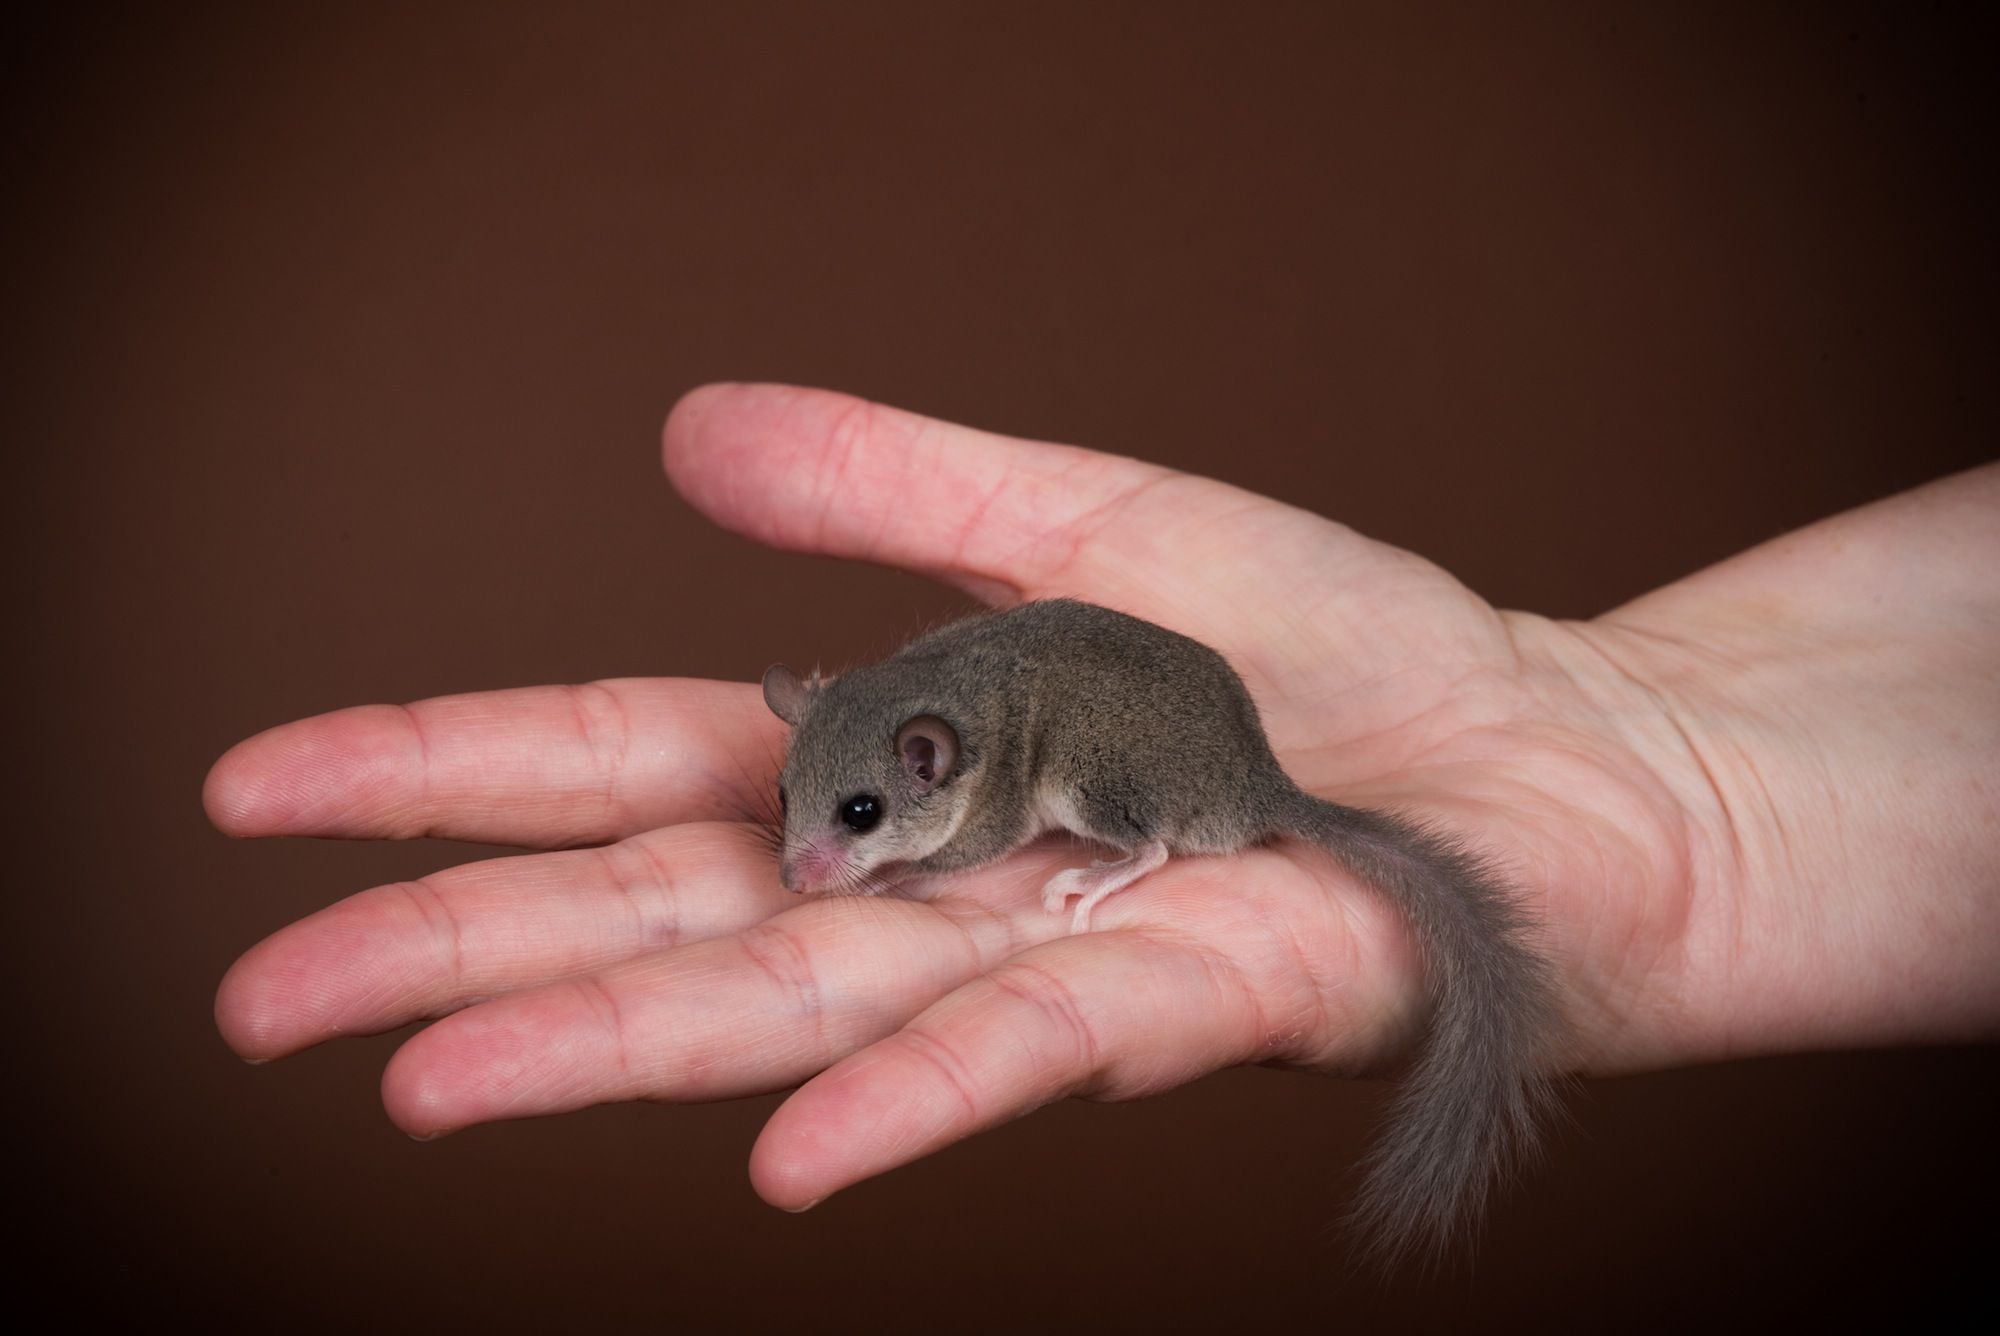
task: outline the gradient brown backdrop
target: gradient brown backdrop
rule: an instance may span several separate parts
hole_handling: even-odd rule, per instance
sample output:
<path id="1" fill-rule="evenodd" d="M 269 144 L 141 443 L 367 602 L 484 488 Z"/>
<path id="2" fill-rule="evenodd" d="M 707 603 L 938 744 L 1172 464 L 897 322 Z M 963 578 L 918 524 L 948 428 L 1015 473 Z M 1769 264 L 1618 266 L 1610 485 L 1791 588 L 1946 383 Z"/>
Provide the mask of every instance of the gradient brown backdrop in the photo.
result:
<path id="1" fill-rule="evenodd" d="M 225 1053 L 208 1017 L 215 980 L 257 937 L 341 895 L 479 852 L 441 845 L 232 844 L 206 828 L 197 799 L 206 764 L 254 729 L 345 704 L 625 673 L 749 677 L 778 655 L 838 661 L 878 650 L 953 600 L 909 577 L 762 552 L 707 527 L 660 480 L 656 429 L 679 393 L 714 377 L 831 385 L 980 426 L 1123 451 L 1270 491 L 1437 558 L 1499 603 L 1584 616 L 1801 522 L 1990 456 L 1996 290 L 1982 32 L 1952 10 L 1809 6 L 1745 15 L 1734 6 L 446 5 L 119 9 L 18 30 L 7 91 L 8 488 L 17 590 L 11 1005 L 24 1274 L 75 1316 L 112 1308 L 299 1328 L 744 1328 L 1194 1324 L 1724 1326 L 1881 1310 L 1935 1317 L 1984 1289 L 1985 1235 L 1960 1217 L 1995 1193 L 1993 1049 L 1812 1056 L 1588 1084 L 1549 1168 L 1506 1201 L 1472 1273 L 1382 1286 L 1344 1280 L 1328 1233 L 1382 1089 L 1264 1071 L 1232 1072 L 1139 1106 L 1061 1105 L 790 1218 L 753 1198 L 742 1165 L 774 1097 L 703 1108 L 616 1107 L 412 1144 L 382 1117 L 375 1081 L 398 1036 L 349 1041 L 256 1070 Z"/>

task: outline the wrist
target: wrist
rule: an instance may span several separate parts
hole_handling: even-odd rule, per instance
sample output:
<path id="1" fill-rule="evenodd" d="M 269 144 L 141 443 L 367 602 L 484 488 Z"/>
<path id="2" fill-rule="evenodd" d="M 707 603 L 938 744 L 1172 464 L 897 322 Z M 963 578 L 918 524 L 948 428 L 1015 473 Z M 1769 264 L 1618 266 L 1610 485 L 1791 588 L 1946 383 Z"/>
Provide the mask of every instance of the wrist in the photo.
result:
<path id="1" fill-rule="evenodd" d="M 1699 856 L 1691 860 L 1677 1040 L 1687 1059 L 1837 1047 L 1971 1040 L 2000 1034 L 2000 901 L 1992 793 L 1982 775 L 1990 768 L 1992 716 L 1964 718 L 1970 680 L 1870 623 L 1805 628 L 1751 604 L 1675 620 L 1638 608 L 1601 618 L 1589 632 L 1655 706 L 1678 744 L 1652 747 L 1657 772 L 1681 804 Z"/>

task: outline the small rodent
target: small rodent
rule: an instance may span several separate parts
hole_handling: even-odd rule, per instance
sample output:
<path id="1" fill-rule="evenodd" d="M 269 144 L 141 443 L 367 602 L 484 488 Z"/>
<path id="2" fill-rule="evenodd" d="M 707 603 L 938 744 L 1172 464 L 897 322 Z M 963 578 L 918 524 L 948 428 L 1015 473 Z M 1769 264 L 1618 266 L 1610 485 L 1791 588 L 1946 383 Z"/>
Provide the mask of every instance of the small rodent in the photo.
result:
<path id="1" fill-rule="evenodd" d="M 1062 829 L 1126 852 L 1123 861 L 1059 873 L 1046 884 L 1042 902 L 1053 913 L 1077 895 L 1072 928 L 1083 931 L 1095 905 L 1178 854 L 1227 854 L 1286 835 L 1315 843 L 1393 901 L 1416 931 L 1434 1011 L 1429 1038 L 1395 1103 L 1392 1126 L 1373 1153 L 1351 1218 L 1369 1249 L 1390 1259 L 1418 1245 L 1442 1248 L 1479 1216 L 1495 1176 L 1530 1150 L 1551 1093 L 1544 1066 L 1555 1013 L 1545 966 L 1523 941 L 1525 923 L 1507 889 L 1471 854 L 1450 840 L 1391 815 L 1337 805 L 1300 791 L 1275 760 L 1246 687 L 1218 652 L 1183 635 L 1102 607 L 1059 598 L 973 616 L 923 634 L 886 661 L 822 681 L 774 664 L 762 678 L 765 701 L 793 729 L 780 780 L 782 884 L 795 891 L 864 892 L 887 887 L 898 875 L 950 872 L 993 862 L 1047 831 Z"/>

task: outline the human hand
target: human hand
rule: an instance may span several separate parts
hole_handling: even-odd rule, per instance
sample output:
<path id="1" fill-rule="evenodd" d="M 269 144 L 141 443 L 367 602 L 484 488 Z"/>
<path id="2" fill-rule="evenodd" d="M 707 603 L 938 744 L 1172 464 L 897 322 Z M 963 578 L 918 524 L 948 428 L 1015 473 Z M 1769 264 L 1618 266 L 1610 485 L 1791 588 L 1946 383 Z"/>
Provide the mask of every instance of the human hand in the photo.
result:
<path id="1" fill-rule="evenodd" d="M 620 1099 L 707 1100 L 805 1084 L 775 1113 L 751 1157 L 757 1190 L 790 1209 L 1063 1096 L 1134 1098 L 1246 1061 L 1348 1073 L 1382 1067 L 1417 1035 L 1424 993 L 1405 929 L 1367 888 L 1315 851 L 1287 844 L 1226 859 L 1179 859 L 1099 907 L 1091 934 L 1041 910 L 1038 887 L 1073 850 L 1046 846 L 948 884 L 931 900 L 791 898 L 748 817 L 768 810 L 784 734 L 751 686 L 662 679 L 511 691 L 338 712 L 271 730 L 236 747 L 212 771 L 205 798 L 218 825 L 234 835 L 443 836 L 560 850 L 476 863 L 352 897 L 275 934 L 235 964 L 216 1001 L 223 1036 L 244 1057 L 275 1058 L 329 1038 L 442 1017 L 399 1049 L 383 1079 L 390 1116 L 416 1136 Z M 1586 1070 L 1612 1070 L 1815 1039 L 1805 1016 L 1846 979 L 1834 954 L 1798 953 L 1796 881 L 1769 881 L 1771 833 L 1732 796 L 1764 785 L 1791 745 L 1781 733 L 1761 752 L 1720 747 L 1731 705 L 1670 672 L 1687 648 L 1675 629 L 1711 617 L 1718 601 L 1665 595 L 1584 626 L 1495 611 L 1433 565 L 1309 514 L 1216 483 L 1086 451 L 1009 441 L 828 394 L 771 387 L 713 387 L 684 399 L 667 426 L 667 470 L 687 497 L 721 523 L 773 545 L 907 566 L 1000 602 L 1061 594 L 1109 604 L 1189 634 L 1223 651 L 1251 687 L 1280 760 L 1302 787 L 1351 805 L 1395 808 L 1460 834 L 1508 870 L 1554 964 L 1572 1061 Z"/>

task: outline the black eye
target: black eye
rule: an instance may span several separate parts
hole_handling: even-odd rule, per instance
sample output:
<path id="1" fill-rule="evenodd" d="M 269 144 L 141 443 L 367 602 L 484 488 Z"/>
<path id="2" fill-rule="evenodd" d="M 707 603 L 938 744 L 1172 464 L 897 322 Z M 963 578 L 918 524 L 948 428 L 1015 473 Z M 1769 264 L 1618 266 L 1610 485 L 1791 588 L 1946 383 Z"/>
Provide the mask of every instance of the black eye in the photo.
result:
<path id="1" fill-rule="evenodd" d="M 784 786 L 780 785 L 777 792 L 781 814 L 788 813 L 788 804 L 786 791 Z"/>
<path id="2" fill-rule="evenodd" d="M 839 819 L 850 829 L 858 833 L 871 829 L 880 821 L 882 813 L 882 802 L 878 796 L 871 794 L 861 794 L 849 798 L 842 803 L 838 811 Z"/>

